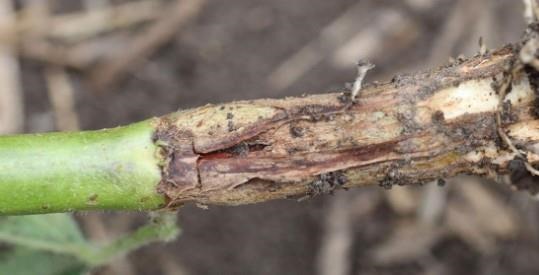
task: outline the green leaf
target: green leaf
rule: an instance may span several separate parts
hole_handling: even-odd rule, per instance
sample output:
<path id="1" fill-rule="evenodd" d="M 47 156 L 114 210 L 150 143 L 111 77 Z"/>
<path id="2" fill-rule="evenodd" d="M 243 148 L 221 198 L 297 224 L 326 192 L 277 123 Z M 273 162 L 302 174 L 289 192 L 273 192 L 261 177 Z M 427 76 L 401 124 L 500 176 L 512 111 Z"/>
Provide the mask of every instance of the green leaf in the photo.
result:
<path id="1" fill-rule="evenodd" d="M 14 245 L 17 245 L 39 250 L 44 250 L 52 252 L 70 254 L 76 255 L 84 257 L 84 253 L 88 253 L 90 248 L 81 233 L 76 223 L 69 214 L 51 214 L 47 215 L 15 216 L 0 218 L 0 241 Z"/>
<path id="2" fill-rule="evenodd" d="M 2 235 L 8 235 L 27 238 L 28 239 L 45 241 L 50 242 L 66 244 L 67 243 L 85 243 L 84 239 L 77 225 L 69 214 L 49 214 L 47 215 L 39 215 L 17 216 L 4 217 L 0 218 L 0 239 L 3 239 Z"/>
<path id="3" fill-rule="evenodd" d="M 161 212 L 154 215 L 148 224 L 127 235 L 102 246 L 95 245 L 85 239 L 77 224 L 69 214 L 57 214 L 22 216 L 0 217 L 0 241 L 11 246 L 4 251 L 0 250 L 0 273 L 5 274 L 42 274 L 49 275 L 80 274 L 94 267 L 106 264 L 119 255 L 127 253 L 155 241 L 169 241 L 175 238 L 179 232 L 176 222 L 176 213 Z"/>
<path id="4" fill-rule="evenodd" d="M 29 249 L 21 247 L 16 247 L 5 252 L 0 254 L 0 268 L 2 274 L 21 275 L 33 274 L 48 275 L 76 275 L 83 274 L 88 271 L 88 268 L 74 257 Z"/>
<path id="5" fill-rule="evenodd" d="M 0 241 L 12 245 L 0 255 L 0 269 L 3 274 L 48 274 L 52 275 L 65 274 L 80 274 L 88 269 L 88 265 L 84 259 L 93 252 L 93 246 L 85 240 L 78 226 L 69 214 L 51 214 L 47 215 L 15 216 L 0 218 Z"/>

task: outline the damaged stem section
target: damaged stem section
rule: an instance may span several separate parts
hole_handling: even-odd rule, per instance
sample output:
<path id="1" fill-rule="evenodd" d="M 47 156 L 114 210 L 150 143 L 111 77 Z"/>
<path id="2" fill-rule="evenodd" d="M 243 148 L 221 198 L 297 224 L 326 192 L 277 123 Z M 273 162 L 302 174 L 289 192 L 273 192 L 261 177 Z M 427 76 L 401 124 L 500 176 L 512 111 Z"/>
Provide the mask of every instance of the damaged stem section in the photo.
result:
<path id="1" fill-rule="evenodd" d="M 18 214 L 97 209 L 130 209 L 141 210 L 172 209 L 186 203 L 236 205 L 286 198 L 301 199 L 332 192 L 337 189 L 376 184 L 386 188 L 396 185 L 417 184 L 461 174 L 473 174 L 498 179 L 503 176 L 522 175 L 526 165 L 539 162 L 539 121 L 536 110 L 537 73 L 528 67 L 513 75 L 509 92 L 499 93 L 501 84 L 517 58 L 517 52 L 511 45 L 494 52 L 480 55 L 430 71 L 395 77 L 388 83 L 365 85 L 359 98 L 354 101 L 349 93 L 338 92 L 294 98 L 241 101 L 186 110 L 124 127 L 92 132 L 13 136 L 0 138 L 0 214 Z M 518 157 L 500 138 L 498 131 L 504 131 L 521 153 Z M 501 126 L 495 120 L 501 105 Z M 519 186 L 534 191 L 532 185 Z"/>
<path id="2" fill-rule="evenodd" d="M 539 121 L 536 116 L 535 72 L 523 70 L 513 77 L 510 92 L 504 94 L 501 127 L 527 158 L 515 160 L 515 155 L 499 137 L 496 117 L 500 100 L 499 92 L 501 84 L 517 58 L 513 47 L 509 46 L 492 53 L 487 53 L 433 70 L 411 75 L 401 75 L 384 84 L 371 84 L 362 89 L 360 98 L 354 103 L 349 93 L 332 93 L 274 100 L 243 101 L 220 105 L 210 105 L 169 115 L 158 119 L 156 138 L 162 143 L 161 154 L 166 160 L 163 170 L 163 178 L 158 191 L 166 196 L 167 208 L 187 203 L 236 205 L 282 198 L 306 198 L 344 188 L 376 184 L 386 188 L 398 185 L 421 183 L 461 174 L 474 174 L 497 179 L 518 169 L 522 170 L 523 163 L 536 163 L 539 159 L 535 153 L 539 145 Z"/>

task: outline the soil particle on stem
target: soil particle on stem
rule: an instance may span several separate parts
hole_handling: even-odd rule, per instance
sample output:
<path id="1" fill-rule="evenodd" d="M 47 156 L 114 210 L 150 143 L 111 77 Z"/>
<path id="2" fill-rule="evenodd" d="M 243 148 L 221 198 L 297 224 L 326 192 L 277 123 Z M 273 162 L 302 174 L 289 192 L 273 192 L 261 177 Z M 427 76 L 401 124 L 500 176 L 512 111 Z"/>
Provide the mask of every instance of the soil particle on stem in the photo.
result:
<path id="1" fill-rule="evenodd" d="M 96 193 L 93 194 L 88 197 L 87 204 L 90 205 L 97 205 L 98 201 L 97 202 L 98 198 L 98 194 L 94 194 Z"/>
<path id="2" fill-rule="evenodd" d="M 445 180 L 440 178 L 440 179 L 437 180 L 437 185 L 440 187 L 444 187 L 446 183 L 446 182 Z"/>
<path id="3" fill-rule="evenodd" d="M 421 130 L 421 126 L 419 126 L 417 122 L 414 120 L 415 114 L 414 110 L 408 110 L 401 112 L 397 113 L 397 120 L 401 123 L 402 127 L 402 134 L 406 135 L 411 134 L 419 130 Z"/>
<path id="4" fill-rule="evenodd" d="M 379 186 L 387 190 L 392 189 L 393 186 L 396 185 L 402 186 L 408 184 L 409 182 L 405 175 L 401 173 L 399 169 L 399 165 L 395 164 L 394 164 L 389 167 L 383 180 L 379 182 Z"/>
<path id="5" fill-rule="evenodd" d="M 301 127 L 297 126 L 291 126 L 290 128 L 290 132 L 291 136 L 295 138 L 299 138 L 304 136 L 304 133 L 305 129 Z"/>
<path id="6" fill-rule="evenodd" d="M 246 142 L 242 142 L 237 145 L 231 148 L 230 149 L 230 153 L 236 156 L 244 157 L 245 156 L 249 153 L 250 149 L 248 144 Z"/>
<path id="7" fill-rule="evenodd" d="M 534 107 L 532 110 L 532 112 L 535 117 L 539 117 L 539 73 L 535 69 L 530 66 L 526 66 L 525 68 L 525 72 L 526 72 L 531 86 L 535 94 Z"/>
<path id="8" fill-rule="evenodd" d="M 336 115 L 335 113 L 336 109 L 329 106 L 319 105 L 308 105 L 303 107 L 298 110 L 297 114 L 301 116 L 305 116 L 309 117 L 311 122 L 326 121 L 331 121 L 335 119 Z"/>
<path id="9" fill-rule="evenodd" d="M 511 183 L 517 190 L 528 190 L 531 194 L 535 194 L 539 193 L 539 186 L 537 177 L 530 174 L 525 165 L 525 160 L 518 157 L 516 157 L 509 162 L 507 168 L 511 173 L 510 175 Z"/>
<path id="10" fill-rule="evenodd" d="M 435 112 L 434 112 L 431 118 L 432 122 L 438 126 L 441 126 L 445 121 L 444 113 L 442 111 L 438 110 Z"/>
<path id="11" fill-rule="evenodd" d="M 391 83 L 393 83 L 395 88 L 400 88 L 407 85 L 415 83 L 415 79 L 413 75 L 407 74 L 397 74 L 399 75 L 395 75 L 391 80 Z"/>
<path id="12" fill-rule="evenodd" d="M 502 106 L 502 110 L 501 115 L 502 123 L 508 124 L 516 122 L 518 119 L 517 115 L 513 113 L 512 112 L 512 106 L 511 101 L 507 100 L 503 102 Z"/>
<path id="13" fill-rule="evenodd" d="M 311 197 L 322 194 L 333 194 L 334 190 L 344 187 L 342 186 L 347 183 L 348 180 L 345 174 L 341 171 L 335 171 L 333 172 L 325 173 L 321 174 L 313 181 L 309 185 L 308 195 Z"/>
<path id="14" fill-rule="evenodd" d="M 497 78 L 495 77 L 497 76 L 493 76 L 492 79 L 491 83 L 490 84 L 491 89 L 497 94 L 498 94 L 500 88 L 500 84 Z"/>
<path id="15" fill-rule="evenodd" d="M 351 97 L 352 94 L 351 91 L 346 91 L 337 96 L 337 98 L 339 102 L 344 104 L 348 104 L 352 102 Z"/>
<path id="16" fill-rule="evenodd" d="M 304 107 L 299 111 L 300 114 L 305 115 L 310 117 L 313 122 L 316 122 L 322 120 L 324 116 L 323 114 L 324 108 L 321 106 L 313 105 L 309 105 Z"/>
<path id="17" fill-rule="evenodd" d="M 465 153 L 478 146 L 483 145 L 489 141 L 498 139 L 496 128 L 496 121 L 492 116 L 484 115 L 474 118 L 468 118 L 462 121 L 449 123 L 445 123 L 444 115 L 442 111 L 437 111 L 432 115 L 431 120 L 435 129 L 440 133 L 442 133 L 449 138 L 461 144 L 457 149 L 459 153 Z"/>
<path id="18" fill-rule="evenodd" d="M 229 132 L 233 132 L 235 129 L 234 123 L 232 119 L 233 119 L 233 114 L 231 113 L 227 113 L 227 128 Z"/>

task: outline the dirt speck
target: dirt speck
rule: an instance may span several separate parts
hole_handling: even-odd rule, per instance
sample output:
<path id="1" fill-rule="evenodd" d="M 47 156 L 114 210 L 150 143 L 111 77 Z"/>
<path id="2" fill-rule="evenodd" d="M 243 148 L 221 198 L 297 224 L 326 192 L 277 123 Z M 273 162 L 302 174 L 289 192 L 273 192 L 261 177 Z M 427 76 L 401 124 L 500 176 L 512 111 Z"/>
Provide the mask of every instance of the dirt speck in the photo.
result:
<path id="1" fill-rule="evenodd" d="M 400 172 L 399 168 L 399 164 L 392 164 L 388 169 L 386 173 L 386 175 L 382 181 L 380 181 L 379 186 L 387 190 L 391 189 L 394 185 L 398 185 L 401 186 L 405 185 L 409 183 L 409 181 L 406 176 L 402 173 Z"/>
<path id="2" fill-rule="evenodd" d="M 304 136 L 304 133 L 305 129 L 301 127 L 297 126 L 291 126 L 290 128 L 290 132 L 291 136 L 295 138 L 299 138 Z"/>
<path id="3" fill-rule="evenodd" d="M 442 111 L 438 110 L 435 112 L 434 112 L 431 118 L 431 119 L 433 123 L 438 125 L 443 124 L 445 120 L 444 113 Z"/>
<path id="4" fill-rule="evenodd" d="M 411 75 L 403 74 L 397 74 L 399 75 L 395 75 L 391 80 L 391 83 L 393 83 L 395 88 L 399 88 L 405 86 L 405 85 L 413 83 L 414 81 L 413 77 Z"/>
<path id="5" fill-rule="evenodd" d="M 237 128 L 235 128 L 233 120 L 234 116 L 232 113 L 228 112 L 226 116 L 227 122 L 227 128 L 229 132 L 231 132 L 235 130 Z M 232 108 L 231 106 L 230 108 Z"/>
<path id="6" fill-rule="evenodd" d="M 462 144 L 456 149 L 460 153 L 465 153 L 470 151 L 474 147 L 483 145 L 492 140 L 496 140 L 498 137 L 496 126 L 496 122 L 493 116 L 489 115 L 483 115 L 478 117 L 467 117 L 460 121 L 449 124 L 445 123 L 444 124 L 437 122 L 437 118 L 433 117 L 433 122 L 438 132 L 442 133 L 454 141 Z"/>
<path id="7" fill-rule="evenodd" d="M 233 132 L 235 129 L 235 128 L 234 124 L 232 120 L 228 120 L 227 124 L 227 128 L 229 132 Z"/>
<path id="8" fill-rule="evenodd" d="M 242 142 L 237 145 L 233 147 L 229 150 L 230 153 L 237 156 L 246 156 L 249 152 L 250 151 L 249 146 L 246 142 Z"/>
<path id="9" fill-rule="evenodd" d="M 519 190 L 526 190 L 534 195 L 539 193 L 539 189 L 538 178 L 530 174 L 525 165 L 525 160 L 520 158 L 516 157 L 508 163 L 508 170 L 512 173 L 510 174 L 511 184 Z"/>
<path id="10" fill-rule="evenodd" d="M 96 205 L 97 203 L 98 198 L 98 194 L 94 194 L 96 193 L 93 194 L 88 197 L 87 204 L 90 205 Z"/>
<path id="11" fill-rule="evenodd" d="M 346 91 L 337 96 L 337 98 L 340 103 L 347 104 L 352 102 L 351 93 L 351 91 Z"/>
<path id="12" fill-rule="evenodd" d="M 437 180 L 437 185 L 441 187 L 444 187 L 446 183 L 446 182 L 445 180 L 440 178 L 440 179 Z"/>
<path id="13" fill-rule="evenodd" d="M 321 174 L 312 182 L 309 184 L 309 188 L 308 195 L 312 197 L 317 195 L 324 194 L 333 194 L 334 190 L 338 189 L 343 187 L 343 186 L 348 180 L 345 174 L 341 170 L 332 172 Z"/>
<path id="14" fill-rule="evenodd" d="M 288 154 L 292 154 L 302 151 L 300 148 L 296 147 L 289 147 L 291 148 L 287 148 L 287 152 Z"/>
<path id="15" fill-rule="evenodd" d="M 405 110 L 405 111 L 397 113 L 397 120 L 401 123 L 402 127 L 402 134 L 407 135 L 415 132 L 422 129 L 414 119 L 416 113 L 412 110 Z"/>
<path id="16" fill-rule="evenodd" d="M 508 124 L 516 122 L 518 119 L 517 115 L 513 113 L 512 112 L 512 106 L 511 101 L 507 100 L 502 103 L 502 110 L 501 115 L 502 123 L 504 123 Z"/>
<path id="17" fill-rule="evenodd" d="M 535 94 L 534 107 L 532 111 L 532 112 L 535 117 L 539 117 L 539 72 L 537 71 L 533 68 L 529 66 L 526 66 L 525 69 L 526 72 L 531 86 Z"/>
<path id="18" fill-rule="evenodd" d="M 334 119 L 335 115 L 330 113 L 335 110 L 328 106 L 320 105 L 309 105 L 302 107 L 298 112 L 299 115 L 308 116 L 312 122 L 315 122 L 323 120 L 329 121 Z"/>

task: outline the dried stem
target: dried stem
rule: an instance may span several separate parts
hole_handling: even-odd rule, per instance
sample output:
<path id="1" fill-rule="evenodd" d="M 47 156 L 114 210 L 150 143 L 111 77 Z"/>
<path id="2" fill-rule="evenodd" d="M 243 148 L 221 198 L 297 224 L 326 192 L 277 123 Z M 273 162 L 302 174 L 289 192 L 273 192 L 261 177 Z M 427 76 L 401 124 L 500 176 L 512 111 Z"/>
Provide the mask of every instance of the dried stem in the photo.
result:
<path id="1" fill-rule="evenodd" d="M 158 119 L 157 138 L 163 141 L 163 155 L 168 157 L 159 191 L 167 196 L 169 207 L 192 201 L 205 204 L 235 204 L 253 203 L 272 199 L 309 196 L 331 192 L 335 189 L 374 184 L 387 188 L 396 185 L 419 183 L 464 173 L 493 177 L 510 172 L 507 166 L 519 152 L 515 146 L 526 149 L 528 153 L 525 165 L 531 167 L 539 158 L 532 150 L 539 140 L 538 124 L 534 112 L 535 93 L 528 74 L 520 67 L 505 84 L 512 87 L 511 92 L 498 94 L 499 79 L 506 80 L 504 73 L 516 60 L 518 52 L 515 47 L 509 46 L 491 54 L 479 55 L 468 60 L 423 73 L 396 77 L 389 83 L 364 87 L 358 103 L 349 108 L 349 97 L 336 93 L 278 100 L 264 100 L 237 102 L 185 111 Z M 504 102 L 502 109 L 499 113 L 499 102 Z M 498 131 L 500 125 L 508 132 Z"/>

